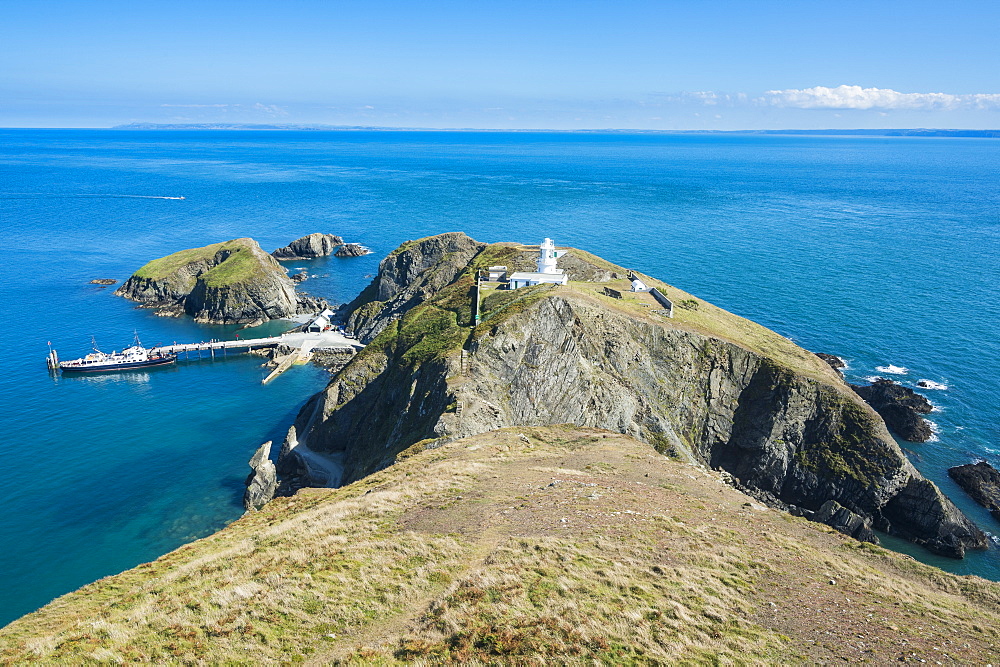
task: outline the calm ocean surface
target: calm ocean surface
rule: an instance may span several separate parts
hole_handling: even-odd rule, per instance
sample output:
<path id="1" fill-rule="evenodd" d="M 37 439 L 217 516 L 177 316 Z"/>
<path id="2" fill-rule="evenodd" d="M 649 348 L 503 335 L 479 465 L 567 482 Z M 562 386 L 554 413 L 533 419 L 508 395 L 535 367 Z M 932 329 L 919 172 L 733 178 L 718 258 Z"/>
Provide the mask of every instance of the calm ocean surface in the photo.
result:
<path id="1" fill-rule="evenodd" d="M 311 231 L 334 233 L 373 248 L 370 257 L 287 263 L 310 268 L 305 290 L 340 303 L 366 285 L 380 258 L 407 239 L 461 229 L 478 240 L 538 242 L 545 235 L 650 274 L 776 330 L 809 349 L 839 354 L 849 361 L 848 379 L 859 381 L 889 364 L 909 369 L 900 381 L 934 380 L 949 388 L 925 392 L 936 405 L 937 442 L 904 445 L 914 463 L 987 531 L 1000 534 L 1000 526 L 948 479 L 946 467 L 985 458 L 1000 466 L 1000 343 L 1000 141 L 990 139 L 486 133 L 0 130 L 0 237 L 2 249 L 0 312 L 7 323 L 0 380 L 0 454 L 7 497 L 1 514 L 0 625 L 90 581 L 156 558 L 239 517 L 247 459 L 264 439 L 279 440 L 301 404 L 326 383 L 324 370 L 298 366 L 264 388 L 258 358 L 237 355 L 130 374 L 53 379 L 44 366 L 48 340 L 65 360 L 88 352 L 92 335 L 103 349 L 122 349 L 137 330 L 145 344 L 232 337 L 236 329 L 159 317 L 88 283 L 93 278 L 123 279 L 148 260 L 179 250 L 246 235 L 269 251 Z M 954 562 L 893 541 L 893 546 L 952 571 L 1000 579 L 998 548 Z"/>

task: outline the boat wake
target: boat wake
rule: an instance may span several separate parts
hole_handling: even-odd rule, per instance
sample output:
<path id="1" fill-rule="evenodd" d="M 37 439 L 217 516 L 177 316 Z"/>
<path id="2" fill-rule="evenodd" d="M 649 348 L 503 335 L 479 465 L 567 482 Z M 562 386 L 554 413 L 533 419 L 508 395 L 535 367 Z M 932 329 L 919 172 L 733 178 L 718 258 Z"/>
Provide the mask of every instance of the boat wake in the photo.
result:
<path id="1" fill-rule="evenodd" d="M 185 196 L 134 195 L 124 194 L 107 194 L 97 193 L 91 194 L 69 193 L 0 193 L 0 198 L 128 198 L 151 199 L 178 200 L 184 200 Z"/>

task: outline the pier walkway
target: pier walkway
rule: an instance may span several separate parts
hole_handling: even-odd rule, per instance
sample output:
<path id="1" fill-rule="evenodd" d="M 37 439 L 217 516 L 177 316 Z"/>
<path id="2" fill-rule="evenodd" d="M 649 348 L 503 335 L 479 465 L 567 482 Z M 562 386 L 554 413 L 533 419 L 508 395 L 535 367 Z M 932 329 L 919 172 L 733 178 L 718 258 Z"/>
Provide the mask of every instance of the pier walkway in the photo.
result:
<path id="1" fill-rule="evenodd" d="M 185 344 L 178 344 L 158 346 L 157 351 L 168 353 L 176 353 L 200 351 L 239 350 L 247 350 L 283 346 L 294 348 L 308 352 L 315 348 L 324 348 L 360 349 L 365 346 L 356 340 L 336 331 L 306 332 L 287 333 L 271 337 L 251 339 L 241 339 L 220 341 L 216 340 L 205 342 Z"/>
<path id="2" fill-rule="evenodd" d="M 294 364 L 308 362 L 314 349 L 347 349 L 356 351 L 365 347 L 360 342 L 337 331 L 326 331 L 322 332 L 303 332 L 287 333 L 271 337 L 251 339 L 220 340 L 188 344 L 176 344 L 156 347 L 156 351 L 175 354 L 197 352 L 200 359 L 202 351 L 208 351 L 213 359 L 219 350 L 225 355 L 230 349 L 239 352 L 265 348 L 290 348 L 289 352 L 273 360 L 277 367 L 261 381 L 265 384 L 284 372 Z"/>

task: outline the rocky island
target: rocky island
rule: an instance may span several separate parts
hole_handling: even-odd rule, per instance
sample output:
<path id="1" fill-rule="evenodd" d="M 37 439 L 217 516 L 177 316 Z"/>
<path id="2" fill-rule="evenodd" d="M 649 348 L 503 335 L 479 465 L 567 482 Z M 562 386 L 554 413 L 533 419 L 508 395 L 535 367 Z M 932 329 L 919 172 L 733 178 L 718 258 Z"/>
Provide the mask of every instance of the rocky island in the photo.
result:
<path id="1" fill-rule="evenodd" d="M 384 259 L 373 282 L 339 314 L 366 346 L 333 376 L 327 388 L 307 401 L 285 438 L 277 470 L 288 496 L 269 500 L 277 484 L 267 442 L 252 457 L 245 516 L 217 533 L 132 570 L 91 584 L 0 630 L 0 659 L 9 662 L 225 662 L 246 660 L 332 662 L 501 662 L 558 661 L 739 663 L 751 658 L 774 663 L 921 660 L 982 661 L 1000 656 L 1000 584 L 951 575 L 875 545 L 879 529 L 955 558 L 987 544 L 983 534 L 909 463 L 879 417 L 825 361 L 769 330 L 695 298 L 675 287 L 576 249 L 560 250 L 559 265 L 570 279 L 509 289 L 484 274 L 530 274 L 539 248 L 510 243 L 485 244 L 453 232 L 408 242 Z M 631 291 L 633 278 L 651 290 Z M 665 302 L 698 306 L 666 308 Z"/>
<path id="2" fill-rule="evenodd" d="M 607 288 L 620 295 L 628 292 L 628 270 L 579 250 L 569 249 L 564 265 L 576 267 L 568 285 L 543 284 L 516 290 L 484 290 L 477 324 L 472 311 L 478 271 L 491 266 L 526 267 L 538 251 L 507 243 L 485 245 L 457 232 L 406 243 L 383 261 L 376 279 L 344 311 L 345 322 L 368 346 L 334 377 L 330 385 L 303 408 L 284 443 L 280 468 L 300 471 L 306 462 L 296 461 L 296 450 L 328 456 L 342 465 L 341 482 L 351 483 L 390 465 L 399 455 L 452 439 L 503 428 L 565 423 L 611 430 L 631 436 L 676 459 L 727 472 L 739 487 L 768 504 L 835 524 L 864 539 L 873 539 L 872 527 L 912 540 L 940 554 L 961 557 L 967 548 L 985 548 L 987 538 L 932 484 L 913 468 L 877 416 L 824 360 L 759 325 L 705 303 L 697 309 L 676 309 L 673 319 L 656 314 L 656 302 L 646 293 L 629 299 L 609 297 Z M 693 297 L 654 278 L 633 273 L 676 304 Z"/>
<path id="3" fill-rule="evenodd" d="M 199 248 L 184 250 L 150 262 L 139 269 L 114 294 L 157 308 L 164 315 L 189 315 L 199 321 L 220 324 L 240 323 L 249 324 L 288 317 L 300 313 L 316 312 L 326 307 L 325 301 L 296 293 L 294 283 L 274 258 L 262 250 L 252 238 L 240 238 Z"/>

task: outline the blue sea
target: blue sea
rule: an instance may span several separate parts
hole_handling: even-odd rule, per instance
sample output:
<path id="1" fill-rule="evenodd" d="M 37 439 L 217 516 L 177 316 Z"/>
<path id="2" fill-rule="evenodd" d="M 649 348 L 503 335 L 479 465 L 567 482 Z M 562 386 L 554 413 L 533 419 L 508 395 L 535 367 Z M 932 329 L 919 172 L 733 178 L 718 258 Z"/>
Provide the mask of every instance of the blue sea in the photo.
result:
<path id="1" fill-rule="evenodd" d="M 236 355 L 186 360 L 174 367 L 99 377 L 52 377 L 44 364 L 49 342 L 65 360 L 89 352 L 92 336 L 103 350 L 122 349 L 138 333 L 145 345 L 233 337 L 237 329 L 156 316 L 87 282 L 98 277 L 123 280 L 146 261 L 177 250 L 250 235 L 269 251 L 309 232 L 334 233 L 374 249 L 369 257 L 286 263 L 314 275 L 303 288 L 336 303 L 349 300 L 369 281 L 381 257 L 405 240 L 458 229 L 482 241 L 539 242 L 545 235 L 655 276 L 788 336 L 806 348 L 843 356 L 851 381 L 886 374 L 909 385 L 925 378 L 948 388 L 924 391 L 935 404 L 936 441 L 904 445 L 913 462 L 985 530 L 1000 534 L 1000 526 L 946 477 L 947 467 L 984 458 L 1000 467 L 1000 343 L 1000 142 L 992 139 L 545 133 L 31 130 L 0 130 L 0 211 L 3 341 L 0 381 L 0 460 L 3 476 L 0 625 L 82 585 L 154 558 L 239 518 L 247 461 L 260 442 L 280 439 L 299 408 L 329 377 L 322 369 L 302 365 L 262 387 L 260 358 Z M 936 558 L 921 549 L 894 541 L 890 545 L 954 572 L 1000 579 L 997 547 L 961 561 Z M 279 331 L 279 322 L 240 335 Z"/>

